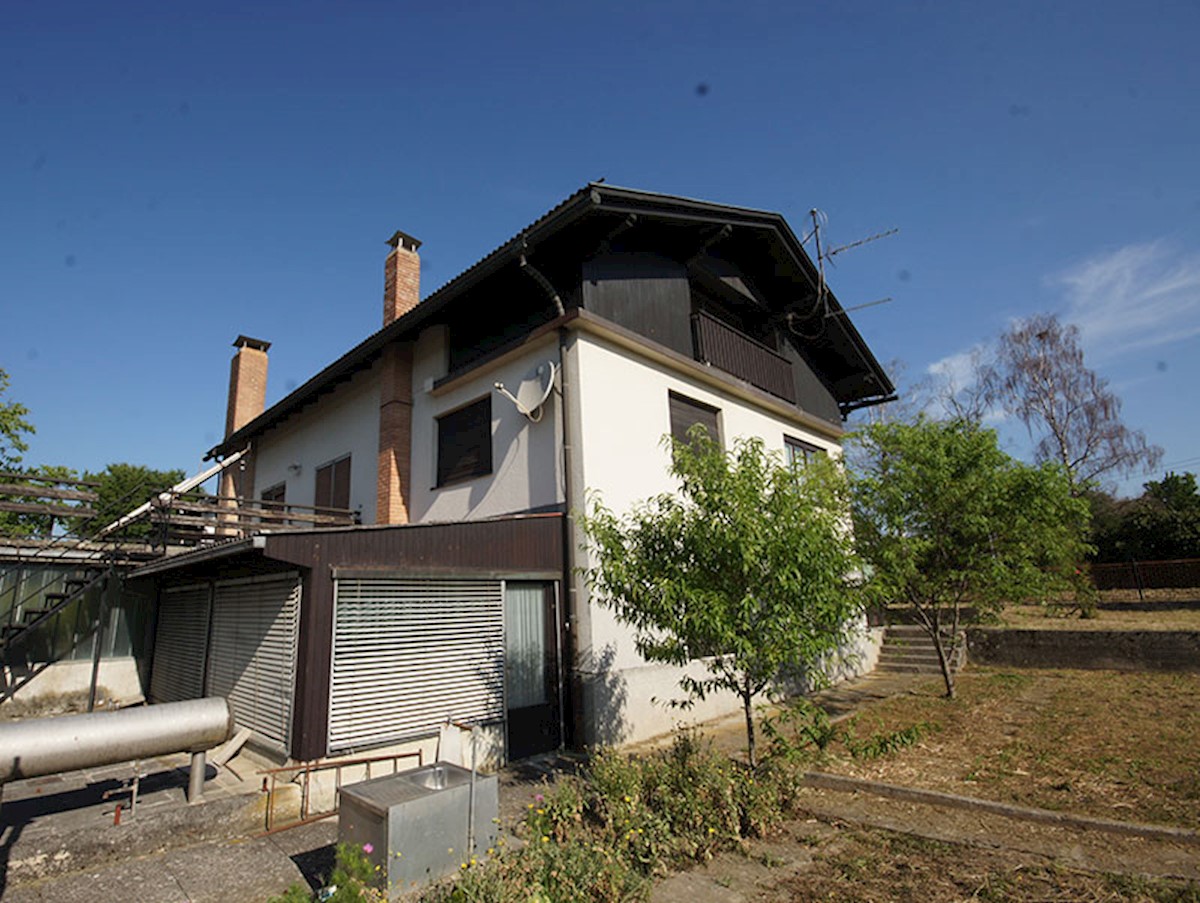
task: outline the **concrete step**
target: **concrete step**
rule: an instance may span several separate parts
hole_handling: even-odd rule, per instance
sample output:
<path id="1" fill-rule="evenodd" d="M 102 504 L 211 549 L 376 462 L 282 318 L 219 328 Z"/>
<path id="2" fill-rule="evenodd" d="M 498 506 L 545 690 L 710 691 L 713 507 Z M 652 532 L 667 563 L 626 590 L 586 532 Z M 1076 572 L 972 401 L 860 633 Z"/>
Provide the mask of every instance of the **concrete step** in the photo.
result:
<path id="1" fill-rule="evenodd" d="M 932 650 L 928 652 L 898 651 L 889 650 L 885 648 L 881 651 L 878 661 L 883 662 L 889 662 L 901 664 L 906 663 L 922 664 L 927 663 L 936 665 L 940 662 L 937 654 Z"/>
<path id="2" fill-rule="evenodd" d="M 936 664 L 918 663 L 904 663 L 886 662 L 880 661 L 876 666 L 875 671 L 883 673 L 937 674 L 941 673 L 940 666 Z"/>

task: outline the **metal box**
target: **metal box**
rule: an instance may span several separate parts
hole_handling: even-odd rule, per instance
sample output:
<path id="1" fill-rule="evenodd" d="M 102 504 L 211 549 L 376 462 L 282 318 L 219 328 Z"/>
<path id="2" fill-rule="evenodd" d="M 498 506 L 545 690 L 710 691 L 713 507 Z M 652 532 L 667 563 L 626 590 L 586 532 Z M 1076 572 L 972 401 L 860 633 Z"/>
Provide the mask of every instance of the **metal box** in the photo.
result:
<path id="1" fill-rule="evenodd" d="M 498 778 L 494 775 L 475 775 L 473 848 L 468 846 L 468 811 L 471 806 L 471 771 L 447 762 L 439 762 L 423 767 L 342 787 L 339 808 L 339 842 L 370 848 L 368 858 L 379 867 L 379 886 L 387 889 L 389 897 L 423 883 L 457 872 L 463 863 L 494 846 L 498 833 Z"/>

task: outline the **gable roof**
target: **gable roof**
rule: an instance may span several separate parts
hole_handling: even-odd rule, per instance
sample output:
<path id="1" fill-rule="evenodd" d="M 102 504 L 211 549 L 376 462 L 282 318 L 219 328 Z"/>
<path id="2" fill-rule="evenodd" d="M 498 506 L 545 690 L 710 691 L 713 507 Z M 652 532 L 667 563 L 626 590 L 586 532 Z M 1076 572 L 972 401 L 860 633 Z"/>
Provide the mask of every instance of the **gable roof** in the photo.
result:
<path id="1" fill-rule="evenodd" d="M 796 297 L 797 304 L 810 305 L 818 284 L 818 272 L 782 214 L 590 182 L 421 301 L 414 308 L 370 336 L 209 451 L 205 458 L 217 457 L 242 447 L 251 437 L 275 425 L 374 362 L 383 348 L 392 341 L 414 336 L 421 327 L 452 315 L 454 302 L 490 276 L 516 264 L 524 254 L 541 269 L 552 272 L 555 260 L 574 266 L 612 236 L 636 222 L 638 228 L 654 227 L 658 251 L 669 251 L 664 242 L 685 258 L 718 243 L 723 257 L 735 262 L 754 280 L 774 284 L 776 297 Z M 895 388 L 833 294 L 826 288 L 826 308 L 817 337 L 806 343 L 837 370 L 833 394 L 844 408 L 880 402 Z"/>

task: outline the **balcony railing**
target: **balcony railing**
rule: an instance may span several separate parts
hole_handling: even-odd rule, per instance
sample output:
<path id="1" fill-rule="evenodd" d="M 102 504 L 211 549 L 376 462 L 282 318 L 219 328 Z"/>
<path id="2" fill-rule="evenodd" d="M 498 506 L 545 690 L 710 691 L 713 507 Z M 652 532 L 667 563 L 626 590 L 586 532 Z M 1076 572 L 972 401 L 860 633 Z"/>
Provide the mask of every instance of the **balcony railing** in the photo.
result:
<path id="1" fill-rule="evenodd" d="M 322 527 L 344 527 L 360 523 L 359 512 L 341 509 L 296 505 L 279 502 L 227 497 L 180 495 L 157 499 L 151 520 L 159 526 L 159 536 L 169 545 L 201 544 L 215 540 L 244 537 L 252 534 L 284 529 L 298 529 Z"/>
<path id="2" fill-rule="evenodd" d="M 797 401 L 791 362 L 768 347 L 704 312 L 698 312 L 692 316 L 693 339 L 696 359 L 716 367 L 792 404 Z"/>

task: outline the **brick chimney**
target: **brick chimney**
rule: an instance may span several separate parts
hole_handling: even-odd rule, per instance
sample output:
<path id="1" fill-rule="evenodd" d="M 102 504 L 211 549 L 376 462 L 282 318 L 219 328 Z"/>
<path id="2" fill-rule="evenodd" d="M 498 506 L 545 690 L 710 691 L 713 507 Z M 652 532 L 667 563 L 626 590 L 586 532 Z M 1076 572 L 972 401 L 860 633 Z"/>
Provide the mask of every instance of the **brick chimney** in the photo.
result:
<path id="1" fill-rule="evenodd" d="M 269 342 L 239 335 L 232 345 L 238 349 L 231 362 L 230 378 L 225 438 L 227 438 L 264 411 L 265 401 Z"/>
<path id="2" fill-rule="evenodd" d="M 421 244 L 419 240 L 397 230 L 387 243 L 394 249 L 386 260 L 383 311 L 383 325 L 386 326 L 414 308 L 420 301 L 420 259 L 417 252 Z"/>
<path id="3" fill-rule="evenodd" d="M 239 335 L 233 344 L 237 350 L 231 362 L 225 437 L 227 438 L 264 411 L 265 401 L 269 342 Z M 236 507 L 230 499 L 249 495 L 253 490 L 254 475 L 252 458 L 248 456 L 221 473 L 219 496 L 224 500 L 219 503 L 221 507 Z"/>

